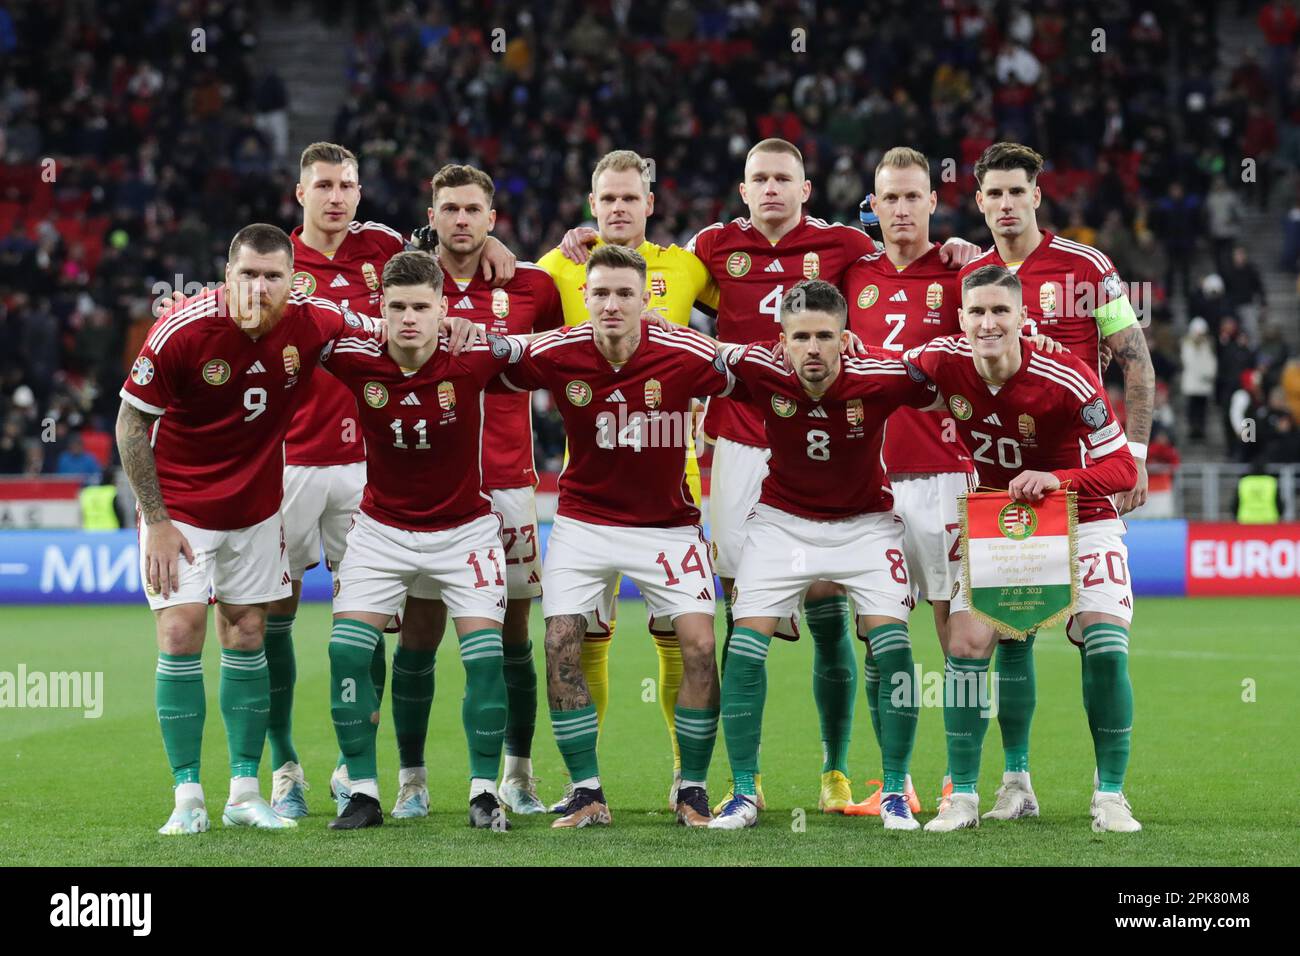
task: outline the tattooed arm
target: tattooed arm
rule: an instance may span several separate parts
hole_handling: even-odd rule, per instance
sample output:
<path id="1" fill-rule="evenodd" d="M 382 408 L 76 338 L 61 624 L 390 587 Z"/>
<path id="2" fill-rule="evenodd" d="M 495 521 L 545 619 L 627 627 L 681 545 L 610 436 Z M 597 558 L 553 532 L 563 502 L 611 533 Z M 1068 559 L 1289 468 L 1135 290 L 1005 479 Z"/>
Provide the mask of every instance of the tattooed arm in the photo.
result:
<path id="1" fill-rule="evenodd" d="M 1130 440 L 1145 445 L 1150 438 L 1155 390 L 1154 371 L 1142 328 L 1135 324 L 1119 330 L 1106 337 L 1105 342 L 1113 352 L 1122 369 L 1125 383 L 1126 432 Z M 1147 475 L 1144 458 L 1135 458 L 1138 470 L 1138 482 L 1132 490 L 1117 497 L 1116 503 L 1121 515 L 1140 506 L 1147 501 Z"/>
<path id="2" fill-rule="evenodd" d="M 137 499 L 141 517 L 146 529 L 142 537 L 145 552 L 146 588 L 150 593 L 160 593 L 165 598 L 179 588 L 180 554 L 184 555 L 192 565 L 195 558 L 187 540 L 171 522 L 162 495 L 149 433 L 158 417 L 144 412 L 123 399 L 116 426 L 116 436 L 123 467 Z"/>
<path id="3" fill-rule="evenodd" d="M 586 618 L 581 615 L 561 615 L 546 618 L 545 645 L 548 702 L 552 710 L 568 711 L 590 706 L 591 698 L 580 664 L 582 641 L 586 628 Z"/>

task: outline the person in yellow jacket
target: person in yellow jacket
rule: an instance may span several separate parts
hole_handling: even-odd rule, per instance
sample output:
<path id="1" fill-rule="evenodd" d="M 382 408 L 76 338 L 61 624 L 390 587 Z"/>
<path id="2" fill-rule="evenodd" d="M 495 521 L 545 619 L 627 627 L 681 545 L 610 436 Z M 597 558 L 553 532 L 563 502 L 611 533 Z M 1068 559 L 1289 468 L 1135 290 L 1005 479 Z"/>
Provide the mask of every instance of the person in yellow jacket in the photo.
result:
<path id="1" fill-rule="evenodd" d="M 1257 525 L 1279 523 L 1282 506 L 1278 477 L 1267 473 L 1263 465 L 1257 465 L 1250 474 L 1244 476 L 1239 480 L 1236 493 L 1235 510 L 1238 523 Z"/>
<path id="2" fill-rule="evenodd" d="M 599 234 L 595 245 L 612 244 L 634 249 L 646 260 L 650 300 L 648 309 L 674 324 L 687 325 L 695 303 L 716 310 L 719 290 L 702 262 L 692 253 L 675 245 L 661 246 L 646 240 L 646 223 L 655 206 L 649 164 L 633 150 L 616 150 L 603 156 L 593 171 L 589 204 L 597 220 Z M 682 660 L 676 637 L 671 633 L 653 636 L 659 660 L 658 698 L 672 744 L 674 771 L 668 805 L 674 809 L 680 776 L 680 754 L 674 730 L 674 710 L 682 677 Z M 567 257 L 559 246 L 540 258 L 537 264 L 551 275 L 561 296 L 565 320 L 567 325 L 578 325 L 590 319 L 584 300 L 585 265 Z M 609 700 L 608 650 L 615 626 L 611 619 L 608 635 L 588 633 L 583 642 L 581 663 L 600 725 Z M 688 444 L 687 482 L 697 505 L 702 503 L 701 479 L 692 439 Z"/>

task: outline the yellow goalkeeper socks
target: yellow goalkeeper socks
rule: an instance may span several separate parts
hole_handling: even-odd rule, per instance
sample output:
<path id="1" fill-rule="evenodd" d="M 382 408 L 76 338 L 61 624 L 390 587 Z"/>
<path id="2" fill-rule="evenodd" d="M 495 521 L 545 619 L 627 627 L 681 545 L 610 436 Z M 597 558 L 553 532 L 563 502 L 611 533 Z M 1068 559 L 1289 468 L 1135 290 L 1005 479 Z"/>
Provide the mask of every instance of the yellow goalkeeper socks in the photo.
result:
<path id="1" fill-rule="evenodd" d="M 602 724 L 607 707 L 609 695 L 608 658 L 611 637 L 584 637 L 581 649 L 580 664 L 595 711 L 598 727 Z"/>
<path id="2" fill-rule="evenodd" d="M 683 665 L 680 647 L 676 637 L 665 637 L 655 636 L 654 640 L 659 666 L 658 674 L 659 686 L 658 700 L 667 726 L 673 752 L 675 772 L 681 769 L 681 754 L 676 732 L 676 722 L 675 713 L 683 672 Z"/>

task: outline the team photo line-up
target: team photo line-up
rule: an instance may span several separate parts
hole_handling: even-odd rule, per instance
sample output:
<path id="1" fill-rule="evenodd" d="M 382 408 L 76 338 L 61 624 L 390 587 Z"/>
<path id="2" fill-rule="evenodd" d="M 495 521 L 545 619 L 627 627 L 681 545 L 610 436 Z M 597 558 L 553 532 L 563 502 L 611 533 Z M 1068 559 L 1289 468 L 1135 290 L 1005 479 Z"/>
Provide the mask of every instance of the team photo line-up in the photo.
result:
<path id="1" fill-rule="evenodd" d="M 206 703 L 201 657 L 211 602 L 220 646 L 219 702 L 232 768 L 224 825 L 284 830 L 307 815 L 306 778 L 293 742 L 294 624 L 304 573 L 324 556 L 334 579 L 329 708 L 341 753 L 329 781 L 340 830 L 383 824 L 375 745 L 383 695 L 389 693 L 400 766 L 394 818 L 429 815 L 425 753 L 437 650 L 450 615 L 466 677 L 462 716 L 469 754 L 469 824 L 508 831 L 511 814 L 556 813 L 555 828 L 611 824 L 597 759 L 620 577 L 640 588 L 659 660 L 658 693 L 674 759 L 668 802 L 678 824 L 727 830 L 754 826 L 764 805 L 759 759 L 769 643 L 807 623 L 813 639 L 813 691 L 823 747 L 819 810 L 880 817 L 886 830 L 919 830 L 921 804 L 908 772 L 920 707 L 907 621 L 918 600 L 930 603 L 945 661 L 946 772 L 928 831 L 942 832 L 1039 815 L 1029 770 L 1034 634 L 1012 640 L 972 612 L 960 573 L 960 497 L 982 484 L 1031 505 L 1060 488 L 1076 493 L 1080 588 L 1066 635 L 1081 651 L 1084 713 L 1097 761 L 1089 811 L 1093 831 L 1140 831 L 1123 791 L 1133 718 L 1127 639 L 1134 609 L 1121 516 L 1143 504 L 1155 375 L 1126 287 L 1104 253 L 1038 228 L 1042 157 L 1024 145 L 997 142 L 975 164 L 976 198 L 993 246 L 929 239 L 936 198 L 927 157 L 907 146 L 887 150 L 876 169 L 869 204 L 883 239 L 803 213 L 812 188 L 797 147 L 770 138 L 750 149 L 738 188 L 750 216 L 703 227 L 684 248 L 645 240 L 655 201 L 646 160 L 628 149 L 607 153 L 594 168 L 589 201 L 598 229 L 576 228 L 536 264 L 521 262 L 494 237 L 493 179 L 473 166 L 445 165 L 432 179 L 428 223 L 409 234 L 355 218 L 361 194 L 357 157 L 343 146 L 317 142 L 303 151 L 296 193 L 304 220 L 289 234 L 267 223 L 245 226 L 231 240 L 224 282 L 193 298 L 165 300 L 121 390 L 117 446 L 137 500 L 142 576 L 157 632 L 156 708 L 175 791 L 165 836 L 210 829 L 199 772 Z M 548 548 L 540 554 L 529 392 L 551 392 L 569 443 Z M 556 805 L 541 801 L 531 763 L 539 700 L 530 608 L 541 597 L 545 704 L 569 781 Z M 860 671 L 854 635 L 866 645 L 861 677 L 883 765 L 879 790 L 855 803 L 846 767 Z M 990 713 L 984 682 L 993 683 L 1006 765 L 993 807 L 981 816 L 976 784 Z M 720 724 L 732 775 L 729 793 L 712 805 L 705 786 Z M 713 443 L 708 540 L 702 530 L 697 434 Z M 1111 360 L 1123 371 L 1126 423 L 1119 422 L 1099 378 Z M 715 648 L 715 574 L 721 581 L 727 637 Z M 256 778 L 267 743 L 274 772 L 269 803 Z M 716 317 L 716 339 L 688 327 L 695 308 Z M 384 633 L 398 634 L 389 672 Z M 1064 291 L 1089 289 L 1083 309 Z"/>

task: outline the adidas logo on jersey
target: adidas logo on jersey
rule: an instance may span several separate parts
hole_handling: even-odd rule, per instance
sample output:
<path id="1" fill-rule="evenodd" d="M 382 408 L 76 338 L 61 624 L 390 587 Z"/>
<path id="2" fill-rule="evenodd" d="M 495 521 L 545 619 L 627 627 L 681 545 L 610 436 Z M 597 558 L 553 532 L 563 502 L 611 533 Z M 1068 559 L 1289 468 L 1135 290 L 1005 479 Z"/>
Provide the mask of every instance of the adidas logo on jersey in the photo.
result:
<path id="1" fill-rule="evenodd" d="M 336 274 L 335 278 L 331 281 L 330 286 L 332 288 L 338 288 L 345 287 L 349 284 L 347 280 L 342 274 Z"/>
<path id="2" fill-rule="evenodd" d="M 472 309 L 473 305 L 469 296 L 465 295 L 455 304 L 454 308 L 459 309 Z"/>
<path id="3" fill-rule="evenodd" d="M 422 405 L 415 393 L 414 392 L 403 398 L 399 404 L 409 406 L 413 406 Z"/>
<path id="4" fill-rule="evenodd" d="M 784 269 L 781 265 L 779 259 L 772 261 L 763 271 L 766 273 L 779 273 L 784 271 Z"/>
<path id="5" fill-rule="evenodd" d="M 624 403 L 627 401 L 622 394 L 620 389 L 617 389 L 607 397 L 606 402 Z"/>
<path id="6" fill-rule="evenodd" d="M 901 289 L 894 294 L 890 296 L 889 301 L 894 302 L 908 302 L 905 290 Z"/>
<path id="7" fill-rule="evenodd" d="M 704 588 L 697 596 L 697 600 L 707 601 L 711 601 L 715 600 L 714 594 L 710 593 L 708 588 Z"/>
<path id="8" fill-rule="evenodd" d="M 997 427 L 1002 427 L 1002 424 L 997 414 L 995 413 L 982 419 L 984 423 L 993 425 Z"/>
<path id="9" fill-rule="evenodd" d="M 258 374 L 265 373 L 266 369 L 259 360 L 253 363 L 253 365 L 248 368 L 245 374 Z"/>
<path id="10" fill-rule="evenodd" d="M 531 571 L 527 582 L 531 584 L 536 584 L 540 583 L 540 579 L 536 571 Z"/>
<path id="11" fill-rule="evenodd" d="M 828 416 L 827 412 L 821 406 L 817 406 L 809 412 L 809 417 L 826 419 Z"/>

